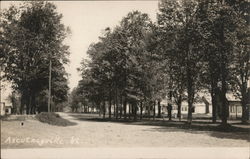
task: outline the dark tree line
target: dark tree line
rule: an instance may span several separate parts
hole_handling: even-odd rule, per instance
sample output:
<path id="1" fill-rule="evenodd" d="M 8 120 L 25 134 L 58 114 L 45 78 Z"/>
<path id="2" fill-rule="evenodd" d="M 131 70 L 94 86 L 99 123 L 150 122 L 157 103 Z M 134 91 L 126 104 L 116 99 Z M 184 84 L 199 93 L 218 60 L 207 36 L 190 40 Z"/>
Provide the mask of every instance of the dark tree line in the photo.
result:
<path id="1" fill-rule="evenodd" d="M 247 122 L 249 119 L 249 88 L 247 88 L 247 82 L 249 79 L 250 62 L 249 55 L 249 1 L 237 0 L 232 1 L 222 0 L 221 1 L 209 0 L 200 1 L 196 0 L 184 1 L 166 0 L 159 2 L 159 11 L 157 14 L 157 22 L 153 23 L 146 14 L 136 11 L 131 12 L 121 20 L 120 24 L 113 29 L 107 27 L 97 43 L 91 44 L 88 50 L 89 60 L 83 60 L 79 69 L 82 74 L 82 79 L 79 83 L 74 93 L 79 97 L 77 103 L 94 107 L 102 112 L 104 117 L 107 112 L 110 119 L 113 113 L 115 118 L 132 118 L 136 120 L 138 116 L 143 117 L 143 111 L 149 115 L 156 117 L 155 110 L 156 104 L 161 105 L 161 101 L 166 95 L 174 101 L 178 108 L 178 117 L 181 117 L 181 104 L 183 100 L 187 100 L 188 104 L 188 122 L 192 123 L 192 109 L 198 93 L 202 90 L 206 90 L 210 92 L 212 100 L 213 116 L 213 122 L 216 122 L 218 117 L 222 120 L 222 124 L 227 124 L 229 107 L 226 94 L 233 93 L 241 99 L 242 107 L 242 122 Z M 158 116 L 161 117 L 160 109 Z"/>
<path id="2" fill-rule="evenodd" d="M 67 79 L 67 74 L 63 65 L 69 62 L 67 58 L 69 54 L 68 46 L 64 45 L 63 41 L 66 37 L 68 33 L 68 30 L 61 22 L 62 15 L 56 12 L 56 7 L 54 4 L 47 2 L 24 2 L 20 7 L 12 6 L 6 9 L 1 12 L 0 35 L 1 39 L 0 43 L 1 57 L 0 55 L 1 69 L 3 72 L 3 78 L 11 81 L 14 90 L 16 90 L 20 96 L 20 106 L 19 113 L 23 113 L 25 108 L 27 114 L 32 114 L 38 111 L 48 111 L 47 104 L 48 95 L 49 63 L 52 62 L 52 89 L 51 91 L 53 107 L 52 105 L 52 111 L 59 111 L 63 102 L 67 101 L 67 94 L 68 90 Z"/>

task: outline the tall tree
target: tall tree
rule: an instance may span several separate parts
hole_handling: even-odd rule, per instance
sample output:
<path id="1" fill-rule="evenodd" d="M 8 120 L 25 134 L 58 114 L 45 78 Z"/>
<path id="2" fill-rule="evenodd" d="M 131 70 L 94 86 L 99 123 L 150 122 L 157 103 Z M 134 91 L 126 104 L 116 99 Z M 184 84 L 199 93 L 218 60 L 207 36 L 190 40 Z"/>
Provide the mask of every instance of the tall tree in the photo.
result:
<path id="1" fill-rule="evenodd" d="M 242 109 L 242 122 L 245 123 L 250 120 L 249 119 L 249 108 L 248 104 L 250 103 L 248 97 L 248 87 L 247 83 L 250 79 L 250 53 L 249 55 L 250 49 L 249 45 L 250 39 L 250 31 L 249 27 L 250 19 L 249 11 L 250 9 L 250 2 L 245 0 L 241 0 L 243 1 L 227 1 L 228 4 L 232 7 L 235 12 L 235 17 L 237 20 L 235 32 L 236 32 L 236 38 L 234 39 L 233 58 L 233 62 L 232 66 L 233 72 L 231 83 L 233 92 L 235 93 L 236 97 L 240 98 L 241 99 Z"/>
<path id="2" fill-rule="evenodd" d="M 3 11 L 2 15 L 1 32 L 1 37 L 3 37 L 1 44 L 1 50 L 3 50 L 5 55 L 3 61 L 5 68 L 4 72 L 7 79 L 12 81 L 14 89 L 18 90 L 21 94 L 21 109 L 23 109 L 26 104 L 26 113 L 34 113 L 36 97 L 46 86 L 48 82 L 48 71 L 49 61 L 57 63 L 64 64 L 68 62 L 67 55 L 69 54 L 68 47 L 63 44 L 63 41 L 67 34 L 67 29 L 61 22 L 62 15 L 56 12 L 56 7 L 54 4 L 47 2 L 28 2 L 19 7 L 12 6 L 8 9 Z M 64 67 L 56 67 L 61 69 Z"/>
<path id="3" fill-rule="evenodd" d="M 173 92 L 173 87 L 177 87 L 179 95 L 182 95 L 185 85 L 187 91 L 188 97 L 188 122 L 191 123 L 192 119 L 192 112 L 194 108 L 193 105 L 196 93 L 200 88 L 200 83 L 199 79 L 202 66 L 201 59 L 202 54 L 199 50 L 201 46 L 197 45 L 197 44 L 201 38 L 197 29 L 197 23 L 196 16 L 198 5 L 197 1 L 178 1 L 169 0 L 165 1 L 160 1 L 159 8 L 160 12 L 158 16 L 158 23 L 165 37 L 162 38 L 163 42 L 164 42 L 163 47 L 166 48 L 164 51 L 166 55 L 167 66 L 169 79 L 169 88 L 170 92 Z M 173 73 L 178 71 L 180 74 Z"/>
<path id="4" fill-rule="evenodd" d="M 200 7 L 200 16 L 198 20 L 199 22 L 199 31 L 202 36 L 202 40 L 203 51 L 206 53 L 204 57 L 208 67 L 207 71 L 210 77 L 209 82 L 211 86 L 211 92 L 213 107 L 213 121 L 216 122 L 216 116 L 217 112 L 221 119 L 223 125 L 227 124 L 227 120 L 229 113 L 229 108 L 226 96 L 228 92 L 230 86 L 229 84 L 232 78 L 238 77 L 237 73 L 233 73 L 233 67 L 238 64 L 233 64 L 234 59 L 234 55 L 237 50 L 234 44 L 237 44 L 237 29 L 242 28 L 241 23 L 242 25 L 242 18 L 237 17 L 237 12 L 234 5 L 230 5 L 225 1 L 204 1 Z M 245 70 L 244 73 L 248 73 Z M 215 110 L 218 109 L 218 111 Z"/>

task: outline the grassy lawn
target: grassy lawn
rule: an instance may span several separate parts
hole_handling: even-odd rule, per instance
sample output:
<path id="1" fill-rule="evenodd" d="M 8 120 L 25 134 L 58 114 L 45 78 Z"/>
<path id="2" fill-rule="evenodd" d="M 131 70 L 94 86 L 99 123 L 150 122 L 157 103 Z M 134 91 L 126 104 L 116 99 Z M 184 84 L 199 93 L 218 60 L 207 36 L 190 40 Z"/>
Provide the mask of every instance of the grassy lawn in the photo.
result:
<path id="1" fill-rule="evenodd" d="M 132 121 L 127 121 L 103 120 L 99 118 L 97 114 L 59 113 L 61 117 L 74 124 L 67 126 L 56 126 L 38 121 L 34 116 L 23 117 L 25 116 L 15 116 L 1 121 L 1 148 L 18 148 L 49 147 L 53 148 L 62 147 L 140 147 L 213 147 L 249 147 L 249 134 L 250 126 L 248 125 L 233 124 L 225 130 L 219 127 L 218 124 L 213 124 L 207 121 L 201 120 L 194 121 L 192 125 L 186 125 L 185 122 L 173 121 L 159 121 L 146 120 L 134 122 Z"/>

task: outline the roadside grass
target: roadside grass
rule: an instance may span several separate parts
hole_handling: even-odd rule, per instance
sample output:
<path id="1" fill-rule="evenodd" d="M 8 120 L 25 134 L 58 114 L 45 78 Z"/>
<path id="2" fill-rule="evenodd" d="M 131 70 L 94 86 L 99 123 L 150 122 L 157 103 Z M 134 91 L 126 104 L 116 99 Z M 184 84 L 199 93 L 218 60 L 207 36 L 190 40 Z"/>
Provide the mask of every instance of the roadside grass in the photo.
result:
<path id="1" fill-rule="evenodd" d="M 7 115 L 1 116 L 0 119 L 3 121 L 20 121 L 31 120 L 35 119 L 35 115 L 22 115 L 10 114 L 12 115 L 8 114 Z"/>
<path id="2" fill-rule="evenodd" d="M 0 118 L 0 120 L 5 120 L 11 115 L 1 115 Z"/>
<path id="3" fill-rule="evenodd" d="M 60 117 L 60 115 L 53 112 L 47 113 L 49 112 L 43 112 L 41 113 L 36 115 L 35 117 L 38 121 L 52 125 L 61 126 L 72 126 L 77 124 L 66 119 Z"/>

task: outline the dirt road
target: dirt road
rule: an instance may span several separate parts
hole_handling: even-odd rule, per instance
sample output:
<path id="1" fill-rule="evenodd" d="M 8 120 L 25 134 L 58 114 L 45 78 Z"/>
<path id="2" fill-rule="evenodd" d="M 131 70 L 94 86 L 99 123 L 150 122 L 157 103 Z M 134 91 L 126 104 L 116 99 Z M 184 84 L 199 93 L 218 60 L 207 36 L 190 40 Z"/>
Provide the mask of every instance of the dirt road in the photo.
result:
<path id="1" fill-rule="evenodd" d="M 6 121 L 2 121 L 1 126 L 1 144 L 2 148 L 39 148 L 43 147 L 50 148 L 81 147 L 126 147 L 205 147 L 249 147 L 249 136 L 245 133 L 240 133 L 222 132 L 190 130 L 180 129 L 173 127 L 166 127 L 158 125 L 142 125 L 132 122 L 106 122 L 95 120 L 89 120 L 94 117 L 92 114 L 84 114 L 60 113 L 60 116 L 76 123 L 76 125 L 66 127 L 54 126 L 39 122 L 39 121 L 32 119 L 25 120 L 23 126 L 21 126 L 20 121 L 16 120 Z"/>

